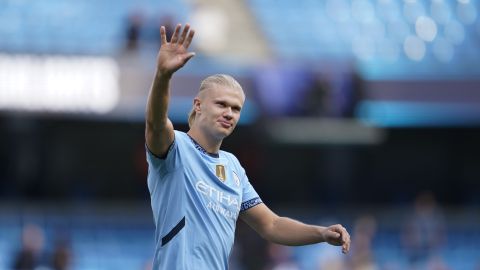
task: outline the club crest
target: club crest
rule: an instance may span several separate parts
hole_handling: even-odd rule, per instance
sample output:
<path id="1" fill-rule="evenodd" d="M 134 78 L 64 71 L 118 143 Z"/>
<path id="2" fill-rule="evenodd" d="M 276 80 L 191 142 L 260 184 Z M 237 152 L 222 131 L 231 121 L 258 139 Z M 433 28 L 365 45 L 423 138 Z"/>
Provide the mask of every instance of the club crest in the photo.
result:
<path id="1" fill-rule="evenodd" d="M 233 172 L 233 178 L 235 183 L 239 188 L 240 184 L 240 180 L 238 176 L 234 170 Z"/>

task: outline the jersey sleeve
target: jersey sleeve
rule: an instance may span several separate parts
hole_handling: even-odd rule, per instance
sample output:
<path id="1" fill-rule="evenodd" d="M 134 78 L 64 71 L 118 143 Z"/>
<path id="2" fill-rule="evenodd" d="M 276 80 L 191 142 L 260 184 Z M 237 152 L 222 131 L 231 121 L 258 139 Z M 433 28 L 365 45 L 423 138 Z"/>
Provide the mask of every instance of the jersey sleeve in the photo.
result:
<path id="1" fill-rule="evenodd" d="M 145 145 L 146 149 L 146 158 L 148 165 L 148 186 L 151 188 L 156 186 L 157 182 L 162 180 L 164 178 L 163 176 L 174 170 L 180 165 L 179 148 L 180 141 L 176 133 L 174 140 L 167 151 L 166 157 L 159 157 L 149 150 L 147 145 Z"/>
<path id="2" fill-rule="evenodd" d="M 171 157 L 176 154 L 171 152 L 176 152 L 177 145 L 176 140 L 174 140 L 167 150 L 167 154 L 163 157 L 158 156 L 151 151 L 145 143 L 146 153 L 146 157 L 149 168 L 155 169 L 157 171 L 167 171 L 174 165 L 173 162 L 174 158 Z"/>
<path id="3" fill-rule="evenodd" d="M 242 182 L 242 201 L 240 209 L 240 213 L 247 210 L 261 203 L 262 203 L 262 201 L 254 188 L 251 184 L 244 170 L 243 172 L 243 176 L 241 180 Z"/>

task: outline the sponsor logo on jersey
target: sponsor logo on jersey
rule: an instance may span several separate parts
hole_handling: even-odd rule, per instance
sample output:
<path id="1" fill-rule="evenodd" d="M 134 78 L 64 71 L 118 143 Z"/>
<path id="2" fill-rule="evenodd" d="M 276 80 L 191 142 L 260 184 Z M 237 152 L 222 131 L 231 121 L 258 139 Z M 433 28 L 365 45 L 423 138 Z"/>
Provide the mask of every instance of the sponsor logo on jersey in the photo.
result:
<path id="1" fill-rule="evenodd" d="M 196 183 L 196 188 L 200 193 L 217 202 L 228 206 L 233 206 L 237 209 L 241 208 L 238 200 L 237 197 L 219 190 L 214 187 L 211 186 L 202 180 L 201 180 Z"/>
<path id="2" fill-rule="evenodd" d="M 206 207 L 214 212 L 223 216 L 227 218 L 236 219 L 240 210 L 240 205 L 237 196 L 232 195 L 217 189 L 215 187 L 211 186 L 202 180 L 199 180 L 195 186 L 198 192 L 208 198 L 209 200 Z"/>

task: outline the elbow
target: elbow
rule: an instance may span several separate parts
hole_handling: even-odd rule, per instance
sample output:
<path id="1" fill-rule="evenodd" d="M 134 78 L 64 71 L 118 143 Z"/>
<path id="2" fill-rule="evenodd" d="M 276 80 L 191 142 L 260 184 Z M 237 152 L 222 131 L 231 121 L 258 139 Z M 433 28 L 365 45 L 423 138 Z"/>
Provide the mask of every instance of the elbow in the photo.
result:
<path id="1" fill-rule="evenodd" d="M 268 223 L 263 225 L 258 231 L 259 235 L 264 239 L 270 242 L 272 242 L 278 244 L 282 244 L 281 237 L 279 237 L 279 236 L 276 229 L 276 219 Z"/>

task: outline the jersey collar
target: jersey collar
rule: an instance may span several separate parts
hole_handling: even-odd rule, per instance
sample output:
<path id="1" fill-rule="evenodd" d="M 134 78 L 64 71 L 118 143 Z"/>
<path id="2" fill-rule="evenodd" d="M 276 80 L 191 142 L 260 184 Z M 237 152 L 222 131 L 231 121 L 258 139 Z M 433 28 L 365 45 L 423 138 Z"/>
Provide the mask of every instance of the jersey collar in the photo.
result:
<path id="1" fill-rule="evenodd" d="M 188 134 L 187 134 L 189 138 L 190 138 L 194 145 L 196 149 L 205 154 L 211 157 L 215 158 L 219 158 L 219 154 L 217 153 L 210 153 L 206 151 L 203 147 Z"/>

